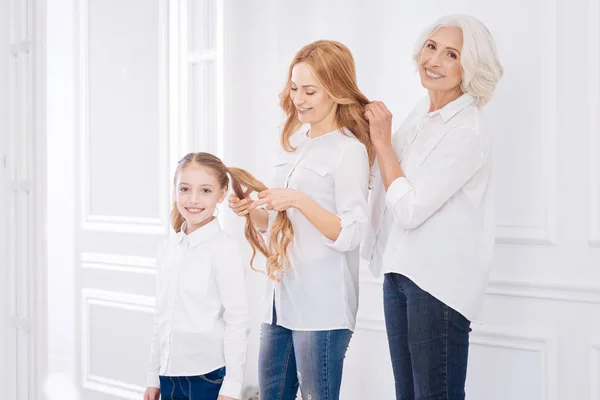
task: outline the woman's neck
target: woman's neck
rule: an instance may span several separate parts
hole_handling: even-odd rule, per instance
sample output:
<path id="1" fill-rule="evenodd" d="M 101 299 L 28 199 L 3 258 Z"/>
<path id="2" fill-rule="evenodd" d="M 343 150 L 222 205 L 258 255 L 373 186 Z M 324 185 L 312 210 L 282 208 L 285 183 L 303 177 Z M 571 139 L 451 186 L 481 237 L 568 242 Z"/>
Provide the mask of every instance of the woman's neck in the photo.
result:
<path id="1" fill-rule="evenodd" d="M 339 129 L 336 112 L 334 111 L 321 121 L 311 124 L 309 132 L 309 137 L 314 138 Z"/>
<path id="2" fill-rule="evenodd" d="M 440 109 L 444 107 L 448 104 L 462 96 L 463 94 L 459 87 L 457 87 L 448 91 L 429 91 L 430 103 L 429 113 Z"/>

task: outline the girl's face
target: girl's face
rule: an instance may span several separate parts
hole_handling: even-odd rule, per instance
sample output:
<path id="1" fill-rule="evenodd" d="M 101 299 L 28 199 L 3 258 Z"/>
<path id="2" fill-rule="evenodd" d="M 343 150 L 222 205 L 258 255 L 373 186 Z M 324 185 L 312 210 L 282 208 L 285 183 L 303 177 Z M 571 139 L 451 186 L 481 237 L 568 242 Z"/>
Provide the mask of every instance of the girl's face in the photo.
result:
<path id="1" fill-rule="evenodd" d="M 310 68 L 304 63 L 297 63 L 292 70 L 290 96 L 297 110 L 298 119 L 303 123 L 314 125 L 334 117 L 338 106 L 328 93 L 321 87 L 315 78 Z"/>
<path id="2" fill-rule="evenodd" d="M 197 164 L 191 163 L 182 169 L 176 182 L 174 198 L 178 210 L 185 220 L 187 224 L 187 234 L 188 234 L 208 223 L 212 221 L 215 207 L 224 200 L 227 190 L 227 188 L 221 186 L 212 170 Z"/>

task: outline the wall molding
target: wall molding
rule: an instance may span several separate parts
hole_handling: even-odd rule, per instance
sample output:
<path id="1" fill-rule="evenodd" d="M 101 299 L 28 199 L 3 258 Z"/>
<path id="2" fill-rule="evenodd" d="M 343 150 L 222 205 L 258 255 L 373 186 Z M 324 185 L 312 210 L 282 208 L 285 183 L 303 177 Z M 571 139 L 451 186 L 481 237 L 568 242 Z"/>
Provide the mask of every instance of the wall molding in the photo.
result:
<path id="1" fill-rule="evenodd" d="M 472 332 L 470 335 L 470 345 L 529 352 L 538 353 L 541 360 L 542 385 L 541 390 L 542 394 L 541 398 L 549 400 L 558 400 L 558 352 L 557 339 L 541 332 L 519 331 L 505 327 L 472 325 Z M 357 330 L 377 332 L 386 334 L 385 320 L 378 318 L 358 317 L 356 328 Z M 600 351 L 600 344 L 596 350 Z"/>
<path id="2" fill-rule="evenodd" d="M 5 372 L 5 384 L 0 390 L 2 398 L 17 398 L 17 393 L 23 397 L 42 398 L 41 387 L 47 375 L 48 362 L 47 339 L 46 258 L 45 231 L 35 224 L 39 221 L 45 221 L 46 211 L 46 62 L 45 58 L 46 34 L 45 2 L 35 0 L 21 1 L 11 0 L 4 3 L 2 21 L 5 25 L 6 77 L 6 84 L 2 105 L 6 107 L 6 131 L 1 134 L 6 140 L 0 166 L 1 182 L 6 190 L 0 199 L 4 206 L 2 220 L 2 235 L 6 233 L 6 252 L 0 258 L 7 267 L 7 274 L 1 287 L 6 299 L 5 304 L 6 325 L 0 335 L 3 339 L 4 356 L 0 363 L 0 373 Z"/>
<path id="3" fill-rule="evenodd" d="M 151 257 L 144 257 L 127 255 L 99 253 L 81 253 L 81 267 L 85 269 L 92 269 L 109 271 L 130 273 L 149 274 L 156 275 L 156 259 Z"/>
<path id="4" fill-rule="evenodd" d="M 153 297 L 136 295 L 125 293 L 91 289 L 83 289 L 81 293 L 82 309 L 81 329 L 82 345 L 81 352 L 82 380 L 82 384 L 85 389 L 119 397 L 126 399 L 138 400 L 143 395 L 145 388 L 140 386 L 117 380 L 107 378 L 91 373 L 91 348 L 90 343 L 91 325 L 91 306 L 97 306 L 108 307 L 125 310 L 137 311 L 152 314 L 154 314 L 154 309 L 155 301 Z"/>
<path id="5" fill-rule="evenodd" d="M 160 235 L 168 233 L 169 225 L 169 213 L 168 175 L 170 171 L 168 154 L 169 138 L 169 129 L 168 116 L 169 110 L 167 94 L 168 90 L 168 29 L 167 0 L 158 0 L 159 10 L 159 57 L 160 61 L 159 70 L 159 151 L 158 158 L 160 166 L 158 177 L 158 199 L 159 215 L 155 217 L 134 217 L 115 215 L 96 215 L 91 212 L 91 176 L 90 153 L 89 106 L 89 12 L 91 0 L 78 0 L 78 66 L 77 85 L 78 99 L 76 107 L 81 141 L 80 141 L 79 164 L 81 168 L 80 179 L 82 223 L 83 230 Z"/>
<path id="6" fill-rule="evenodd" d="M 495 280 L 490 282 L 486 291 L 488 295 L 547 300 L 577 303 L 585 303 L 600 304 L 600 286 L 584 285 L 569 284 L 546 282 L 531 282 L 512 280 Z"/>
<path id="7" fill-rule="evenodd" d="M 543 103 L 542 116 L 542 146 L 543 200 L 544 218 L 542 226 L 503 224 L 497 224 L 497 243 L 516 244 L 551 245 L 556 244 L 557 194 L 557 178 L 558 174 L 556 161 L 558 152 L 558 127 L 557 112 L 558 106 L 557 87 L 558 83 L 557 68 L 557 0 L 546 3 L 542 9 L 542 30 L 541 35 L 543 42 L 541 73 L 542 73 L 542 89 L 541 98 Z"/>
<path id="8" fill-rule="evenodd" d="M 600 80 L 597 73 L 600 69 L 600 29 L 597 24 L 600 24 L 600 7 L 596 0 L 589 0 L 587 3 L 587 13 L 588 17 L 587 26 L 587 38 L 589 42 L 587 48 L 591 50 L 586 53 L 589 58 L 587 76 L 589 131 L 589 171 L 590 205 L 589 210 L 590 214 L 589 225 L 589 245 L 595 247 L 600 247 L 600 162 L 597 160 L 600 155 Z"/>
<path id="9" fill-rule="evenodd" d="M 600 383 L 598 379 L 600 376 L 600 342 L 590 342 L 589 346 L 590 358 L 589 378 L 590 380 L 590 399 L 592 400 L 600 398 Z"/>
<path id="10" fill-rule="evenodd" d="M 541 398 L 549 400 L 558 400 L 558 343 L 556 338 L 540 332 L 520 332 L 511 329 L 496 327 L 490 327 L 474 326 L 470 341 L 471 345 L 532 352 L 539 353 L 541 360 L 542 377 Z"/>
<path id="11" fill-rule="evenodd" d="M 94 375 L 88 375 L 88 380 L 84 383 L 84 387 L 89 390 L 129 400 L 137 400 L 142 399 L 146 388 L 135 385 L 128 384 L 118 381 L 104 378 Z"/>
<path id="12" fill-rule="evenodd" d="M 514 298 L 525 298 L 546 300 L 566 302 L 600 304 L 600 285 L 569 284 L 552 282 L 529 282 L 521 280 L 511 279 L 495 279 L 490 281 L 486 290 L 487 295 L 511 297 Z M 377 278 L 373 277 L 367 268 L 361 268 L 359 275 L 359 283 L 369 285 L 383 285 L 383 277 Z"/>

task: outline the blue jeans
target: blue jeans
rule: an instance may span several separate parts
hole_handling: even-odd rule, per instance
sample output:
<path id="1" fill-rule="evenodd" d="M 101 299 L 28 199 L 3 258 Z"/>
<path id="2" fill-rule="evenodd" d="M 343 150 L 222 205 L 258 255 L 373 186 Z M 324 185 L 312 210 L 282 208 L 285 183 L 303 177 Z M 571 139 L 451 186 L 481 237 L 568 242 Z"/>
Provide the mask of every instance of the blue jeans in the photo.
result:
<path id="1" fill-rule="evenodd" d="M 276 313 L 274 308 L 272 324 L 262 324 L 260 341 L 259 358 L 259 391 L 261 400 L 295 400 L 299 387 L 304 400 L 338 400 L 341 386 L 343 362 L 352 334 L 351 330 L 345 329 L 326 331 L 293 331 L 276 325 Z"/>
<path id="2" fill-rule="evenodd" d="M 206 374 L 197 376 L 186 376 L 180 377 L 160 376 L 160 382 L 161 400 L 216 400 L 224 378 L 226 373 L 225 367 L 221 368 Z"/>
<path id="3" fill-rule="evenodd" d="M 462 315 L 420 288 L 408 278 L 400 274 L 388 273 L 385 277 L 383 286 L 385 319 L 394 377 L 397 400 L 461 400 L 465 398 L 465 385 L 469 344 L 470 322 Z"/>

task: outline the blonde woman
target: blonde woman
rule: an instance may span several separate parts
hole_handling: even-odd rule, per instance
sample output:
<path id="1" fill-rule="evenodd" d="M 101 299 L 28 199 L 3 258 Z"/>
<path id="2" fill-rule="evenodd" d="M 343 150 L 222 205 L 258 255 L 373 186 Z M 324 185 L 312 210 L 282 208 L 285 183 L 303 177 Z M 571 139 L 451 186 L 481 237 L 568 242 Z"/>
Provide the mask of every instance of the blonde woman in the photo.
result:
<path id="1" fill-rule="evenodd" d="M 285 210 L 293 228 L 293 240 L 288 249 L 289 265 L 284 265 L 268 286 L 267 308 L 262 325 L 259 358 L 259 383 L 261 400 L 293 400 L 299 388 L 303 399 L 333 400 L 339 398 L 344 357 L 354 329 L 358 300 L 359 243 L 367 228 L 367 200 L 371 164 L 374 158 L 364 108 L 368 100 L 357 87 L 353 56 L 347 47 L 335 41 L 317 41 L 306 46 L 297 53 L 290 65 L 286 84 L 281 94 L 281 106 L 287 117 L 281 135 L 281 151 L 276 162 L 273 188 L 260 192 L 257 201 L 230 196 L 231 207 L 240 216 L 249 215 L 258 230 L 269 231 L 278 212 Z"/>
<path id="2" fill-rule="evenodd" d="M 464 400 L 471 321 L 478 315 L 486 287 L 494 240 L 492 177 L 492 135 L 486 124 L 483 108 L 492 98 L 503 71 L 497 58 L 494 40 L 485 26 L 475 18 L 463 15 L 450 15 L 442 18 L 425 30 L 415 48 L 414 57 L 423 87 L 428 90 L 428 96 L 419 102 L 392 138 L 391 131 L 391 114 L 382 102 L 369 103 L 365 114 L 369 120 L 371 136 L 377 156 L 379 170 L 375 174 L 371 219 L 376 240 L 365 241 L 364 253 L 375 275 L 384 274 L 384 311 L 395 382 L 397 399 Z"/>

